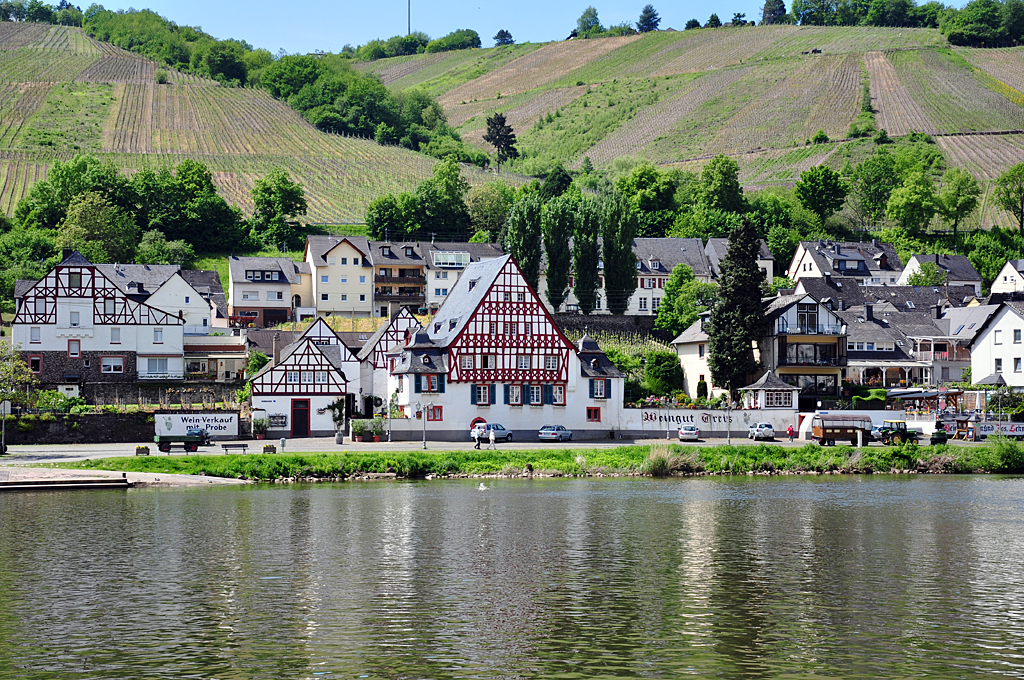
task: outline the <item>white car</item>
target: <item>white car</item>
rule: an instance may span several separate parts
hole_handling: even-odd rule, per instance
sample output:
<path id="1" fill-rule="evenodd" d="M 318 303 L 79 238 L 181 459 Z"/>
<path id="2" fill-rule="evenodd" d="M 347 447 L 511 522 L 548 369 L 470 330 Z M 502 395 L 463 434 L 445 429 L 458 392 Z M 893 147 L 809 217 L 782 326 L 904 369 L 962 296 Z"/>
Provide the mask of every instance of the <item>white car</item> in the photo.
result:
<path id="1" fill-rule="evenodd" d="M 512 441 L 512 432 L 505 429 L 501 424 L 495 423 L 479 423 L 470 430 L 470 439 L 472 440 L 478 437 L 481 442 L 487 442 L 490 438 L 490 431 L 494 430 L 494 435 L 495 441 L 504 441 L 508 442 Z"/>
<path id="2" fill-rule="evenodd" d="M 775 434 L 772 424 L 764 422 L 760 422 L 750 426 L 748 433 L 748 438 L 756 441 L 757 439 L 774 440 Z"/>
<path id="3" fill-rule="evenodd" d="M 679 441 L 699 441 L 699 435 L 700 437 L 699 429 L 694 425 L 688 424 L 686 425 L 682 425 L 678 432 L 678 437 Z"/>

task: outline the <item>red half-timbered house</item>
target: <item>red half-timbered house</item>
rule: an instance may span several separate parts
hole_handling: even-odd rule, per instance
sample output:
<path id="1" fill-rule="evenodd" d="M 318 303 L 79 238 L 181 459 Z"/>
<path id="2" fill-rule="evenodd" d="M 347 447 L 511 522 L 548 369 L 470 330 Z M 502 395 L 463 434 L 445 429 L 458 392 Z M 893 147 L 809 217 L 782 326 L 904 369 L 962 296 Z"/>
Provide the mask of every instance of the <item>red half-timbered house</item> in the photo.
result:
<path id="1" fill-rule="evenodd" d="M 389 400 L 388 383 L 390 364 L 389 353 L 398 348 L 404 347 L 420 326 L 414 315 L 405 307 L 400 307 L 391 317 L 388 323 L 381 326 L 366 342 L 357 356 L 361 363 L 361 381 L 363 404 L 363 413 L 368 415 L 374 412 L 374 398 L 379 396 L 382 405 Z"/>
<path id="2" fill-rule="evenodd" d="M 424 411 L 428 420 L 438 423 L 430 428 L 436 437 L 465 438 L 475 422 L 499 422 L 511 430 L 524 430 L 520 436 L 536 437 L 536 429 L 545 424 L 563 424 L 585 436 L 607 436 L 608 430 L 617 428 L 622 400 L 623 377 L 591 341 L 586 347 L 586 370 L 581 364 L 580 351 L 563 335 L 513 259 L 507 256 L 470 264 L 428 327 L 416 333 L 407 347 L 392 352 L 395 363 L 391 371 L 391 386 L 399 392 L 398 402 L 408 416 Z M 600 365 L 600 379 L 594 376 L 594 367 Z"/>

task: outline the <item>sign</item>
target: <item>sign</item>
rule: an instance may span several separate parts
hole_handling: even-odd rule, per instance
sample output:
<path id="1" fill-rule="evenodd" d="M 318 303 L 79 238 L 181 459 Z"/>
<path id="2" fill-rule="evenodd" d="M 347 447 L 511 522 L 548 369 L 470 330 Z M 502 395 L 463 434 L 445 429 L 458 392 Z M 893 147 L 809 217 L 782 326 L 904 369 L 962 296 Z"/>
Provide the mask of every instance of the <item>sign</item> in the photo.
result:
<path id="1" fill-rule="evenodd" d="M 185 436 L 189 428 L 196 428 L 205 429 L 211 437 L 238 437 L 238 413 L 199 413 L 163 413 L 155 415 L 156 434 L 160 435 Z"/>

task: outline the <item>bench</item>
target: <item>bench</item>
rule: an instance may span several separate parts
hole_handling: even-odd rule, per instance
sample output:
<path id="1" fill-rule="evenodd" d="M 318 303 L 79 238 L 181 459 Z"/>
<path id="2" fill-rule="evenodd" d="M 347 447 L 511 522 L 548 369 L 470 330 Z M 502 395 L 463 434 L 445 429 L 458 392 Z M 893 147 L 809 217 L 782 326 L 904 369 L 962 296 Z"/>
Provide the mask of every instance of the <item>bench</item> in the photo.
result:
<path id="1" fill-rule="evenodd" d="M 241 449 L 243 453 L 247 453 L 248 444 L 244 443 L 226 443 L 221 445 L 224 452 L 226 453 L 231 450 L 236 449 Z"/>

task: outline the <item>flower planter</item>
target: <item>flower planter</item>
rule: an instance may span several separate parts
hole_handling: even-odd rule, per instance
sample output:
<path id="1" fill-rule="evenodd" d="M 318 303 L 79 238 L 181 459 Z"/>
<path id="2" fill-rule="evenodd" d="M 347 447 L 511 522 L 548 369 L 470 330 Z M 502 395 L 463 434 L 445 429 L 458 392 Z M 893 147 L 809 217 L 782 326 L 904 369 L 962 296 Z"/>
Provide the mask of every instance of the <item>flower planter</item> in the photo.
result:
<path id="1" fill-rule="evenodd" d="M 266 435 L 264 434 L 266 433 L 257 433 L 254 437 L 258 440 L 264 440 Z"/>
<path id="2" fill-rule="evenodd" d="M 265 454 L 269 454 L 276 453 L 276 447 L 273 445 L 264 445 L 263 448 L 263 453 Z"/>
<path id="3" fill-rule="evenodd" d="M 352 437 L 355 442 L 359 443 L 363 442 L 363 436 L 359 435 L 356 435 Z"/>
<path id="4" fill-rule="evenodd" d="M 139 456 L 142 455 L 148 456 L 150 453 L 149 447 L 145 446 L 137 446 L 135 449 L 135 455 Z"/>
<path id="5" fill-rule="evenodd" d="M 374 435 L 373 438 L 373 442 L 380 442 L 381 438 L 379 435 Z"/>

